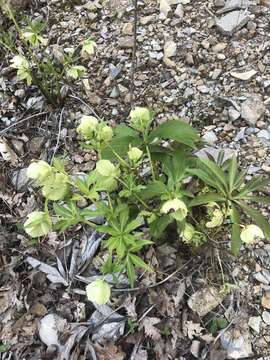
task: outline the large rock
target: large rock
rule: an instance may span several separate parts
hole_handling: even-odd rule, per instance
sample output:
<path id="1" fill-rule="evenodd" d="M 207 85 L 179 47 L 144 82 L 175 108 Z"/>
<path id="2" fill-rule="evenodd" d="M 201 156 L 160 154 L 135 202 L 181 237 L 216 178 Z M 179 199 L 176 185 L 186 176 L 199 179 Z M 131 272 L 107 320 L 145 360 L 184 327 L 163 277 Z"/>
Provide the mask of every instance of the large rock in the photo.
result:
<path id="1" fill-rule="evenodd" d="M 227 0 L 224 7 L 216 12 L 219 14 L 231 11 L 238 9 L 247 9 L 249 5 L 249 0 Z"/>
<path id="2" fill-rule="evenodd" d="M 244 120 L 250 125 L 255 126 L 258 120 L 263 117 L 264 114 L 266 110 L 264 103 L 258 98 L 254 97 L 255 98 L 250 98 L 243 102 L 241 108 L 241 115 Z"/>
<path id="3" fill-rule="evenodd" d="M 223 297 L 217 289 L 211 286 L 207 286 L 195 292 L 189 299 L 188 302 L 188 306 L 201 317 L 205 316 L 207 314 L 221 303 L 223 299 Z"/>
<path id="4" fill-rule="evenodd" d="M 218 19 L 216 19 L 216 25 L 218 29 L 222 34 L 227 35 L 231 35 L 236 31 L 242 28 L 249 20 L 249 14 L 244 11 L 240 11 L 236 10 L 229 13 Z"/>

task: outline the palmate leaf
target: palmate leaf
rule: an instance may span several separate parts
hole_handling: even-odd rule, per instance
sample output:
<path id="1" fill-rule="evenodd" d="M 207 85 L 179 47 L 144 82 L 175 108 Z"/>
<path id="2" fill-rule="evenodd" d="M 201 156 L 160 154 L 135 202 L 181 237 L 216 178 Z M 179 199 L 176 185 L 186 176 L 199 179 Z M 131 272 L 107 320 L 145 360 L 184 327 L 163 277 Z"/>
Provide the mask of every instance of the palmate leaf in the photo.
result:
<path id="1" fill-rule="evenodd" d="M 228 178 L 229 188 L 229 192 L 231 193 L 233 191 L 235 182 L 237 177 L 237 159 L 235 155 L 229 160 Z"/>
<path id="2" fill-rule="evenodd" d="M 270 241 L 270 226 L 267 220 L 262 216 L 260 212 L 249 206 L 240 201 L 236 201 L 236 202 L 248 216 L 252 218 L 256 224 L 256 225 L 260 227 L 264 233 L 265 237 Z"/>
<path id="3" fill-rule="evenodd" d="M 154 238 L 159 238 L 169 224 L 173 221 L 170 216 L 166 214 L 158 218 L 150 224 L 150 235 Z"/>
<path id="4" fill-rule="evenodd" d="M 246 196 L 245 195 L 244 200 L 247 200 L 253 202 L 259 203 L 270 206 L 270 197 L 262 196 L 256 196 L 250 195 L 252 196 Z"/>
<path id="5" fill-rule="evenodd" d="M 216 189 L 221 192 L 223 192 L 223 187 L 218 184 L 213 177 L 214 176 L 210 176 L 208 173 L 201 169 L 188 169 L 187 172 L 188 173 L 199 178 L 200 179 L 206 184 L 209 185 L 215 189 Z"/>
<path id="6" fill-rule="evenodd" d="M 153 269 L 148 265 L 138 256 L 133 254 L 129 254 L 128 256 L 132 262 L 135 266 L 148 271 L 151 272 L 153 272 Z"/>
<path id="7" fill-rule="evenodd" d="M 207 194 L 203 194 L 199 195 L 195 198 L 190 201 L 189 206 L 192 207 L 201 205 L 206 204 L 212 202 L 222 202 L 226 201 L 226 198 L 223 196 L 219 194 L 215 193 L 205 193 Z"/>
<path id="8" fill-rule="evenodd" d="M 206 159 L 199 159 L 199 162 L 200 168 L 204 170 L 216 183 L 219 187 L 222 192 L 222 193 L 226 194 L 228 190 L 228 186 L 225 174 L 221 168 L 217 166 L 214 162 Z"/>
<path id="9" fill-rule="evenodd" d="M 164 139 L 168 139 L 176 141 L 176 142 L 184 144 L 194 149 L 196 149 L 197 142 L 198 144 L 200 140 L 196 130 L 191 127 L 186 123 L 180 120 L 170 120 L 156 127 L 151 133 L 149 138 L 150 142 L 157 138 Z"/>
<path id="10" fill-rule="evenodd" d="M 239 252 L 241 246 L 240 229 L 240 215 L 237 209 L 234 205 L 235 204 L 231 204 L 231 208 L 230 217 L 232 225 L 231 242 L 231 250 L 233 255 L 237 255 Z"/>
<path id="11" fill-rule="evenodd" d="M 136 131 L 125 125 L 118 125 L 114 130 L 115 137 L 112 140 L 110 144 L 102 150 L 102 158 L 113 161 L 111 160 L 117 160 L 117 156 L 113 153 L 115 152 L 118 156 L 122 157 L 126 156 L 130 146 L 140 147 L 142 143 L 142 139 L 141 139 Z"/>
<path id="12" fill-rule="evenodd" d="M 266 179 L 261 176 L 257 176 L 259 177 L 255 177 L 246 184 L 241 190 L 238 195 L 238 198 L 240 198 L 248 194 L 263 188 L 265 186 L 269 184 L 270 182 L 270 178 Z"/>
<path id="13" fill-rule="evenodd" d="M 132 287 L 134 286 L 135 278 L 136 276 L 134 266 L 129 256 L 130 255 L 128 255 L 125 262 L 127 271 L 128 278 Z"/>
<path id="14" fill-rule="evenodd" d="M 155 181 L 150 183 L 140 192 L 140 197 L 144 200 L 148 200 L 153 198 L 155 197 L 159 197 L 163 194 L 167 192 L 168 192 L 168 190 L 166 186 L 163 182 L 159 181 Z"/>

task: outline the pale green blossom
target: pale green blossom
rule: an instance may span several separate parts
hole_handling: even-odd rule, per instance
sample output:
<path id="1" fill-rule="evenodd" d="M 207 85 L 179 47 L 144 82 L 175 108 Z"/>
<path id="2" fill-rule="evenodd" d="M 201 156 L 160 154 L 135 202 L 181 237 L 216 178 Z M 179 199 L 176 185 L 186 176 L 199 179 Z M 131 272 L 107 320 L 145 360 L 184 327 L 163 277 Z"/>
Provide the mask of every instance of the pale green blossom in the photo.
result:
<path id="1" fill-rule="evenodd" d="M 244 226 L 243 230 L 241 232 L 240 237 L 243 242 L 247 244 L 251 244 L 256 243 L 256 242 L 265 238 L 264 234 L 260 227 L 252 224 L 250 225 Z"/>
<path id="2" fill-rule="evenodd" d="M 52 227 L 52 223 L 50 218 L 49 215 L 44 212 L 40 211 L 35 211 L 29 214 L 28 214 L 26 222 L 24 224 L 24 229 L 28 235 L 29 235 L 34 238 L 36 237 L 43 236 L 48 234 Z"/>
<path id="3" fill-rule="evenodd" d="M 88 300 L 98 304 L 99 305 L 103 305 L 107 303 L 109 301 L 111 292 L 108 283 L 101 279 L 98 279 L 91 283 L 86 286 L 86 293 Z"/>
<path id="4" fill-rule="evenodd" d="M 134 147 L 130 148 L 130 149 L 127 154 L 128 154 L 128 157 L 131 161 L 136 162 L 140 160 L 143 154 L 143 153 L 140 149 L 136 147 Z"/>
<path id="5" fill-rule="evenodd" d="M 161 208 L 161 213 L 168 214 L 168 213 L 175 219 L 179 221 L 182 221 L 187 215 L 188 211 L 186 206 L 185 203 L 177 198 L 174 198 L 176 199 L 166 201 Z"/>

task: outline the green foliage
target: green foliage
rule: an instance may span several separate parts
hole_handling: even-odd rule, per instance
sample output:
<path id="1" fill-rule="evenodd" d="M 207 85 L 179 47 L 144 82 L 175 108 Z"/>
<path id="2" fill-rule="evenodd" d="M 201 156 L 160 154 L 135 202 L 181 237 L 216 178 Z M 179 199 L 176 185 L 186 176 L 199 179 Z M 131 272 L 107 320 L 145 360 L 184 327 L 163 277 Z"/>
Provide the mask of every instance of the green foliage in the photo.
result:
<path id="1" fill-rule="evenodd" d="M 7 2 L 0 0 L 0 8 L 14 24 L 16 32 L 14 39 L 4 28 L 0 28 L 0 49 L 11 54 L 13 57 L 11 60 L 11 66 L 17 70 L 17 78 L 26 82 L 28 86 L 32 85 L 36 85 L 51 105 L 56 106 L 62 104 L 66 93 L 67 86 L 71 86 L 72 82 L 82 77 L 86 72 L 86 68 L 81 64 L 85 58 L 94 54 L 96 46 L 95 42 L 88 38 L 76 47 L 64 50 L 56 44 L 51 44 L 49 40 L 43 34 L 45 27 L 45 23 L 39 20 L 32 21 L 28 21 L 28 25 L 24 27 L 20 27 L 15 14 Z"/>
<path id="2" fill-rule="evenodd" d="M 237 254 L 242 242 L 249 243 L 263 237 L 270 238 L 269 224 L 258 211 L 250 207 L 250 202 L 269 204 L 269 199 L 252 194 L 267 183 L 263 178 L 257 178 L 245 183 L 245 176 L 238 171 L 235 156 L 222 166 L 209 160 L 199 159 L 193 155 L 194 148 L 200 146 L 201 141 L 196 131 L 182 121 L 174 119 L 155 127 L 153 112 L 145 108 L 135 108 L 131 113 L 130 125 L 119 125 L 112 129 L 102 120 L 83 115 L 77 130 L 82 146 L 96 151 L 98 158 L 95 169 L 89 173 L 78 176 L 70 176 L 65 170 L 64 163 L 57 159 L 52 166 L 43 161 L 32 162 L 27 173 L 42 189 L 42 194 L 45 199 L 45 209 L 40 218 L 46 222 L 41 235 L 45 235 L 52 227 L 56 230 L 64 232 L 70 227 L 80 224 L 94 228 L 104 236 L 102 243 L 107 255 L 106 260 L 100 270 L 104 274 L 108 273 L 118 275 L 125 271 L 132 287 L 136 280 L 136 268 L 145 271 L 152 271 L 152 267 L 143 261 L 141 254 L 157 239 L 168 236 L 168 228 L 188 246 L 195 248 L 206 244 L 208 239 L 224 232 L 227 227 L 232 228 L 231 245 L 232 253 Z M 251 217 L 257 226 L 240 224 L 242 212 Z M 83 210 L 76 204 L 82 200 L 88 204 Z M 103 219 L 103 225 L 95 221 L 96 216 Z M 49 213 L 52 218 L 48 225 Z"/>

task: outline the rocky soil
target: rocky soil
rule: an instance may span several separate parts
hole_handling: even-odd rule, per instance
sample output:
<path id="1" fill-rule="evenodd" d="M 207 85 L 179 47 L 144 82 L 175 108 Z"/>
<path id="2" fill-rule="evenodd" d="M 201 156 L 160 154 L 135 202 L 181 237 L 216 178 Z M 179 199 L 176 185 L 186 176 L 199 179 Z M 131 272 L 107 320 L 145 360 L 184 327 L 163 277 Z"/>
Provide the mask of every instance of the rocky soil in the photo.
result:
<path id="1" fill-rule="evenodd" d="M 255 246 L 242 248 L 239 259 L 232 258 L 226 250 L 227 233 L 212 249 L 204 249 L 192 254 L 175 243 L 161 244 L 147 251 L 146 258 L 156 269 L 156 273 L 139 277 L 138 288 L 128 290 L 125 277 L 122 284 L 113 286 L 112 300 L 108 305 L 96 308 L 85 300 L 84 285 L 96 275 L 100 260 L 96 254 L 100 239 L 88 229 L 78 228 L 76 233 L 68 232 L 65 237 L 53 233 L 42 243 L 32 243 L 24 234 L 21 226 L 27 214 L 43 203 L 35 188 L 29 185 L 25 172 L 30 160 L 36 158 L 51 159 L 54 154 L 65 154 L 73 171 L 88 171 L 94 168 L 94 160 L 78 148 L 75 130 L 80 115 L 96 113 L 113 124 L 125 121 L 132 105 L 143 105 L 155 109 L 159 123 L 173 116 L 182 118 L 197 128 L 207 144 L 200 154 L 216 158 L 221 148 L 227 157 L 236 152 L 243 168 L 247 168 L 249 180 L 253 175 L 270 173 L 270 0 L 160 0 L 138 0 L 138 11 L 136 62 L 133 87 L 131 83 L 134 48 L 134 7 L 131 0 L 51 1 L 28 1 L 10 0 L 13 6 L 32 19 L 41 18 L 47 22 L 45 33 L 50 43 L 66 48 L 74 46 L 88 37 L 95 39 L 97 46 L 96 55 L 86 62 L 87 74 L 83 80 L 69 85 L 64 107 L 51 109 L 36 88 L 27 86 L 17 79 L 9 63 L 10 57 L 0 50 L 0 220 L 0 359 L 118 359 L 142 360 L 147 359 L 270 359 L 270 245 L 262 242 Z M 269 218 L 269 207 L 260 209 Z M 221 293 L 217 291 L 223 283 L 227 284 Z M 265 191 L 265 196 L 270 194 L 269 186 Z M 10 23 L 8 31 L 15 31 Z M 87 272 L 78 271 L 86 266 Z M 0 24 L 4 24 L 4 18 L 0 17 Z"/>

